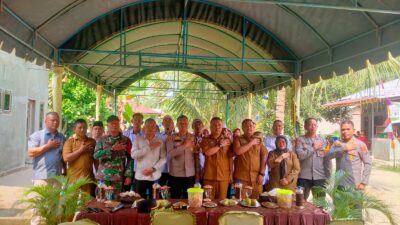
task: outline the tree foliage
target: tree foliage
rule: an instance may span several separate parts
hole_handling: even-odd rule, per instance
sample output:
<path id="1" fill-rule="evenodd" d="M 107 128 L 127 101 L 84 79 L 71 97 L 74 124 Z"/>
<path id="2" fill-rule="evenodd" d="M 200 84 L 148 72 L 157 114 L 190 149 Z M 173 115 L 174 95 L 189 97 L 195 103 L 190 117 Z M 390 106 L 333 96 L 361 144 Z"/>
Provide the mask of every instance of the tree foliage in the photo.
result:
<path id="1" fill-rule="evenodd" d="M 61 128 L 62 132 L 68 136 L 72 135 L 73 131 L 73 124 L 76 119 L 80 118 L 84 119 L 89 122 L 95 118 L 96 98 L 96 92 L 93 88 L 87 87 L 87 85 L 76 77 L 70 74 L 66 74 L 63 79 L 62 88 L 62 124 Z M 106 105 L 106 97 L 104 94 L 101 101 L 100 114 L 100 118 L 103 122 L 110 114 L 110 113 Z M 49 110 L 53 109 L 52 101 L 49 101 Z M 49 95 L 51 100 L 51 94 L 52 92 L 51 85 L 49 85 Z M 51 73 L 50 78 L 51 80 L 52 75 Z"/>
<path id="2" fill-rule="evenodd" d="M 322 105 L 326 103 L 338 100 L 344 97 L 366 89 L 371 88 L 384 82 L 392 80 L 400 77 L 400 66 L 399 59 L 389 57 L 389 60 L 376 65 L 372 65 L 367 61 L 367 68 L 355 72 L 351 70 L 345 75 L 336 77 L 336 76 L 326 80 L 320 80 L 320 82 L 310 85 L 308 85 L 302 89 L 301 98 L 301 115 L 303 118 L 312 117 L 319 119 L 324 118 L 328 121 L 335 123 L 351 118 L 350 111 L 351 113 L 351 108 L 347 107 L 327 108 Z M 375 93 L 372 91 L 368 94 L 372 97 Z"/>

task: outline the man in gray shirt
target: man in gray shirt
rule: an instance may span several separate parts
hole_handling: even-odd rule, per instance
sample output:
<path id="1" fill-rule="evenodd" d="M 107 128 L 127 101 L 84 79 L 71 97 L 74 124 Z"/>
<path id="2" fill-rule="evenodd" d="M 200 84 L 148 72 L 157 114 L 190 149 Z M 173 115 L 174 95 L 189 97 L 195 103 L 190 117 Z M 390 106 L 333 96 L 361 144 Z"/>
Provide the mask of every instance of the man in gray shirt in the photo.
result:
<path id="1" fill-rule="evenodd" d="M 369 152 L 366 145 L 361 141 L 353 137 L 355 131 L 353 121 L 343 121 L 340 126 L 342 139 L 334 143 L 331 148 L 327 154 L 327 158 L 336 158 L 337 160 L 336 170 L 341 170 L 345 171 L 347 175 L 342 181 L 341 186 L 346 187 L 353 187 L 359 190 L 364 190 L 368 182 L 372 167 L 372 161 L 370 157 Z"/>
<path id="2" fill-rule="evenodd" d="M 304 197 L 306 201 L 312 189 L 316 186 L 324 186 L 327 178 L 331 177 L 330 176 L 332 166 L 331 164 L 331 160 L 325 157 L 325 153 L 326 143 L 325 139 L 318 135 L 317 136 L 317 131 L 318 125 L 316 119 L 312 118 L 307 118 L 305 121 L 304 127 L 306 131 L 305 135 L 301 136 L 297 139 L 296 148 L 296 152 L 299 158 L 301 171 L 300 172 L 298 181 L 298 185 L 304 188 Z"/>
<path id="3" fill-rule="evenodd" d="M 188 132 L 188 126 L 189 122 L 187 116 L 182 115 L 177 118 L 178 133 L 171 136 L 170 140 L 168 140 L 166 145 L 167 151 L 169 158 L 169 185 L 171 188 L 171 198 L 187 198 L 187 189 L 194 186 L 195 181 L 195 175 L 198 170 L 195 164 L 195 156 L 193 150 L 195 143 L 194 136 Z"/>
<path id="4" fill-rule="evenodd" d="M 38 131 L 34 133 L 29 137 L 28 144 L 28 156 L 33 158 L 33 174 L 32 181 L 34 186 L 48 185 L 49 181 L 48 179 L 54 176 L 62 174 L 63 166 L 62 153 L 63 145 L 65 141 L 65 136 L 57 131 L 60 123 L 59 115 L 55 112 L 48 112 L 45 117 L 45 129 Z M 41 220 L 39 216 L 33 216 L 30 224 L 40 224 Z"/>

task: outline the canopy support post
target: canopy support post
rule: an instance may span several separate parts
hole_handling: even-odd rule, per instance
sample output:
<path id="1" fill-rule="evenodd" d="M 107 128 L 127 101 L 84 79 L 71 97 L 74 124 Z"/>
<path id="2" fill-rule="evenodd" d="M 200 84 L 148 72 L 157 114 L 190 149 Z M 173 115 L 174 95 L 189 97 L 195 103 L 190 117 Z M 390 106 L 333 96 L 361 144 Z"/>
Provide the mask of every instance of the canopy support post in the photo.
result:
<path id="1" fill-rule="evenodd" d="M 228 126 L 229 110 L 229 100 L 228 95 L 224 96 L 226 97 L 225 108 L 225 122 L 227 128 Z"/>
<path id="2" fill-rule="evenodd" d="M 114 88 L 113 92 L 114 106 L 114 115 L 117 115 L 117 98 L 116 91 Z"/>
<path id="3" fill-rule="evenodd" d="M 52 91 L 53 111 L 59 114 L 60 123 L 62 120 L 62 79 L 65 71 L 64 67 L 57 65 L 56 67 L 55 65 L 53 72 L 55 73 L 54 74 L 52 78 Z"/>
<path id="4" fill-rule="evenodd" d="M 252 117 L 253 101 L 253 93 L 249 93 L 248 98 L 249 96 L 248 107 L 248 118 L 251 119 Z"/>
<path id="5" fill-rule="evenodd" d="M 295 104 L 293 108 L 293 114 L 294 114 L 293 118 L 294 132 L 296 137 L 298 137 L 300 134 L 300 126 L 299 122 L 300 118 L 300 114 L 301 94 L 301 62 L 297 62 L 295 68 L 295 72 L 296 78 L 294 81 L 294 90 Z"/>
<path id="6" fill-rule="evenodd" d="M 101 99 L 103 87 L 102 85 L 97 85 L 96 88 L 96 116 L 95 114 L 96 121 L 99 121 L 100 119 L 100 113 Z"/>

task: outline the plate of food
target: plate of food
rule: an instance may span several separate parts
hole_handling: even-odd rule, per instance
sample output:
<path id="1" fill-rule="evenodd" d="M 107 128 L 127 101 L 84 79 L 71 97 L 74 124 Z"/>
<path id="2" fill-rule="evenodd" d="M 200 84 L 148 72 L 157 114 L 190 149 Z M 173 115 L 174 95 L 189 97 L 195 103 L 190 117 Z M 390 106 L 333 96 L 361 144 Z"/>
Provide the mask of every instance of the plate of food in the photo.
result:
<path id="1" fill-rule="evenodd" d="M 130 192 L 122 192 L 118 195 L 120 195 L 120 201 L 125 204 L 132 204 L 135 200 L 140 199 L 140 195 L 139 194 L 132 191 L 128 191 Z"/>
<path id="2" fill-rule="evenodd" d="M 188 208 L 188 204 L 184 202 L 180 201 L 178 202 L 176 202 L 172 204 L 172 207 L 175 209 L 183 209 L 187 208 L 186 209 Z"/>
<path id="3" fill-rule="evenodd" d="M 204 207 L 209 208 L 213 208 L 217 206 L 217 203 L 211 202 L 205 202 L 201 205 Z"/>
<path id="4" fill-rule="evenodd" d="M 171 204 L 172 203 L 167 200 L 163 200 L 161 199 L 162 200 L 157 200 L 156 202 L 157 208 L 165 208 L 170 206 Z"/>
<path id="5" fill-rule="evenodd" d="M 105 202 L 105 207 L 108 208 L 114 208 L 120 204 L 120 202 L 116 201 L 105 201 L 104 204 Z"/>
<path id="6" fill-rule="evenodd" d="M 276 203 L 270 202 L 262 202 L 261 205 L 266 208 L 272 209 L 279 208 L 279 207 Z"/>
<path id="7" fill-rule="evenodd" d="M 224 199 L 220 201 L 220 204 L 226 206 L 233 206 L 238 204 L 238 201 L 237 201 L 233 199 Z"/>
<path id="8" fill-rule="evenodd" d="M 240 206 L 241 205 L 245 207 L 247 207 L 254 208 L 259 207 L 261 206 L 259 202 L 258 203 L 257 199 L 252 199 L 248 198 L 243 200 L 240 202 Z"/>

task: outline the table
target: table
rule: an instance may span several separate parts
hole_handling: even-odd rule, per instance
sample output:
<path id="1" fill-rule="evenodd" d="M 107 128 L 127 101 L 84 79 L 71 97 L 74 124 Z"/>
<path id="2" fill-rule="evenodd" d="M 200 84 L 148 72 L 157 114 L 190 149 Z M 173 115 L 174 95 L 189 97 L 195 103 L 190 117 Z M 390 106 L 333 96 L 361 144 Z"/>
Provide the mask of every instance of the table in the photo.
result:
<path id="1" fill-rule="evenodd" d="M 310 203 L 305 203 L 305 208 L 300 210 L 293 207 L 292 209 L 268 209 L 263 207 L 253 208 L 246 208 L 239 205 L 227 207 L 218 205 L 216 208 L 189 208 L 188 210 L 196 216 L 197 224 L 200 225 L 218 225 L 218 219 L 223 213 L 231 211 L 249 211 L 256 212 L 264 216 L 264 225 L 326 225 L 329 220 L 329 215 L 321 210 L 317 208 Z M 138 213 L 136 209 L 128 208 L 120 210 L 114 213 L 109 213 L 110 209 L 105 208 L 104 204 L 94 201 L 89 202 L 88 207 L 97 207 L 105 210 L 105 212 L 97 213 L 90 213 L 82 212 L 78 215 L 78 219 L 88 218 L 101 224 L 102 225 L 150 225 L 150 215 L 145 213 Z M 171 202 L 182 201 L 187 202 L 187 200 L 170 200 Z M 218 200 L 214 200 L 214 202 L 219 202 Z"/>

